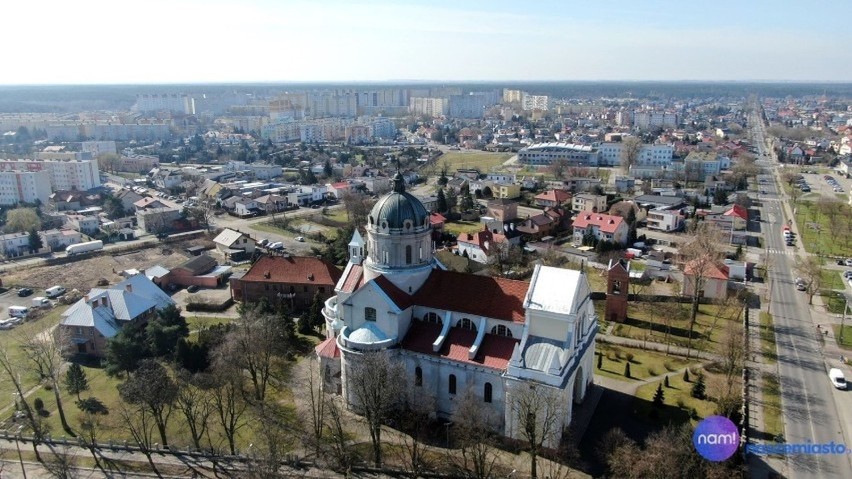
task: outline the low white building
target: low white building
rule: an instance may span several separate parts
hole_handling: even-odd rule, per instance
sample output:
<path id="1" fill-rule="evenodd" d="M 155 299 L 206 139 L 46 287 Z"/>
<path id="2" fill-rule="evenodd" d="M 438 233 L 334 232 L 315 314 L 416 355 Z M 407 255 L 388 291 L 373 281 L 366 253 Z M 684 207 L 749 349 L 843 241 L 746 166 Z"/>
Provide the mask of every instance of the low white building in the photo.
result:
<path id="1" fill-rule="evenodd" d="M 42 239 L 43 244 L 48 247 L 53 251 L 58 251 L 63 250 L 68 246 L 74 244 L 82 243 L 82 234 L 78 231 L 70 229 L 51 229 L 39 233 Z"/>
<path id="2" fill-rule="evenodd" d="M 649 210 L 646 219 L 648 228 L 663 231 L 679 231 L 683 228 L 684 222 L 684 218 L 679 210 Z"/>

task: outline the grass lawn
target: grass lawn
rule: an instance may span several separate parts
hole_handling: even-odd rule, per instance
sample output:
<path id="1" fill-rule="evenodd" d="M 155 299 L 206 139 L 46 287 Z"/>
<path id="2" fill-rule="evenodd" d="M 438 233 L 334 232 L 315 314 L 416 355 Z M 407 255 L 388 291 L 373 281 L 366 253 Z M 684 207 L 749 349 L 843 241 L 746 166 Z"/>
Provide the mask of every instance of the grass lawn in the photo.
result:
<path id="1" fill-rule="evenodd" d="M 23 389 L 28 390 L 37 384 L 37 377 L 29 369 L 29 363 L 19 345 L 33 337 L 54 326 L 59 322 L 61 313 L 66 308 L 62 306 L 51 309 L 48 314 L 41 318 L 33 321 L 29 321 L 10 330 L 0 331 L 0 346 L 9 356 L 11 363 L 18 366 L 21 373 L 20 377 Z M 0 371 L 0 409 L 12 404 L 12 395 L 14 388 L 4 371 Z"/>
<path id="2" fill-rule="evenodd" d="M 483 230 L 483 223 L 478 222 L 460 221 L 455 221 L 453 222 L 446 222 L 444 225 L 444 231 L 453 235 L 457 236 L 462 233 L 474 233 Z"/>
<path id="3" fill-rule="evenodd" d="M 443 166 L 446 162 L 449 176 L 458 169 L 477 169 L 483 173 L 487 172 L 496 166 L 499 166 L 512 157 L 513 153 L 496 153 L 481 151 L 450 151 L 440 156 L 437 161 L 438 165 Z"/>
<path id="4" fill-rule="evenodd" d="M 761 353 L 767 360 L 770 364 L 777 362 L 777 353 L 775 333 L 772 315 L 766 312 L 760 312 L 760 326 Z"/>
<path id="5" fill-rule="evenodd" d="M 596 347 L 597 352 L 604 355 L 602 368 L 596 368 L 594 373 L 614 379 L 628 381 L 632 379 L 645 379 L 684 367 L 693 363 L 676 356 L 667 356 L 663 353 L 624 346 L 597 342 Z M 630 362 L 631 378 L 624 377 L 625 370 L 629 355 L 633 355 Z"/>
<path id="6" fill-rule="evenodd" d="M 486 265 L 474 261 L 454 254 L 452 252 L 445 250 L 440 250 L 435 253 L 435 257 L 451 271 L 462 272 L 475 272 L 484 269 Z"/>
<path id="7" fill-rule="evenodd" d="M 612 332 L 619 336 L 687 347 L 688 343 L 690 308 L 690 304 L 631 302 L 628 308 L 628 319 L 622 324 L 618 324 Z M 734 303 L 725 305 L 707 304 L 700 305 L 694 328 L 692 345 L 696 349 L 712 351 L 721 340 L 730 321 L 739 322 L 741 307 Z"/>
<path id="8" fill-rule="evenodd" d="M 842 293 L 840 292 L 829 290 L 821 290 L 820 293 L 828 312 L 835 314 L 842 314 L 846 305 L 845 299 Z"/>
<path id="9" fill-rule="evenodd" d="M 848 325 L 843 325 L 842 333 L 843 339 L 840 339 L 841 335 L 841 325 L 837 324 L 832 325 L 835 338 L 838 345 L 843 348 L 852 350 L 852 326 Z"/>
<path id="10" fill-rule="evenodd" d="M 332 239 L 336 237 L 338 229 L 333 227 L 321 225 L 309 220 L 309 218 L 293 218 L 288 221 L 288 229 L 284 229 L 273 225 L 269 222 L 254 223 L 249 226 L 252 230 L 263 231 L 284 236 L 297 236 L 301 234 L 306 235 L 315 234 L 320 232 L 327 238 Z"/>
<path id="11" fill-rule="evenodd" d="M 690 373 L 690 382 L 683 382 L 683 372 L 669 374 L 669 388 L 663 386 L 664 396 L 664 404 L 671 407 L 659 409 L 659 419 L 665 423 L 682 423 L 688 418 L 693 425 L 702 418 L 712 415 L 715 411 L 716 405 L 709 397 L 705 399 L 697 399 L 691 396 L 691 392 L 696 376 Z M 639 387 L 636 392 L 637 404 L 636 415 L 648 417 L 653 409 L 652 401 L 658 387 L 664 382 L 660 380 Z M 716 377 L 706 371 L 701 371 L 705 376 L 708 394 L 711 394 L 709 384 L 713 382 Z"/>
<path id="12" fill-rule="evenodd" d="M 767 374 L 763 376 L 761 391 L 764 405 L 764 432 L 770 437 L 775 437 L 784 434 L 784 429 L 782 417 L 780 390 L 780 383 L 777 375 L 771 374 Z"/>
<path id="13" fill-rule="evenodd" d="M 833 221 L 828 217 L 820 213 L 815 202 L 800 200 L 796 206 L 797 212 L 795 217 L 800 235 L 799 239 L 809 252 L 825 255 L 847 257 L 852 255 L 852 242 L 850 242 L 849 235 L 841 234 L 842 228 L 834 223 L 845 220 L 842 214 L 835 217 Z"/>

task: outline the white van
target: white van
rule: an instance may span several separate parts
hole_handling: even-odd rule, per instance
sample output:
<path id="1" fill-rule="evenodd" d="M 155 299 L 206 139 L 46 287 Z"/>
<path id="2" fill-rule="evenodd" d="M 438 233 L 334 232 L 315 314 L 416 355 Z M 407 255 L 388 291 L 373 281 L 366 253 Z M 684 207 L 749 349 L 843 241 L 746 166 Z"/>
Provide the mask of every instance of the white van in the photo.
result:
<path id="1" fill-rule="evenodd" d="M 35 308 L 50 308 L 52 305 L 49 299 L 48 299 L 44 297 L 36 297 L 32 299 L 32 306 Z"/>
<path id="2" fill-rule="evenodd" d="M 847 386 L 846 381 L 843 373 L 840 369 L 836 368 L 831 368 L 829 372 L 829 377 L 833 385 L 838 389 L 846 390 Z"/>
<path id="3" fill-rule="evenodd" d="M 26 318 L 29 312 L 29 308 L 22 306 L 10 306 L 8 311 L 11 317 L 20 318 Z"/>
<path id="4" fill-rule="evenodd" d="M 47 298 L 55 298 L 63 295 L 67 290 L 63 287 L 57 285 L 46 289 L 45 291 Z"/>

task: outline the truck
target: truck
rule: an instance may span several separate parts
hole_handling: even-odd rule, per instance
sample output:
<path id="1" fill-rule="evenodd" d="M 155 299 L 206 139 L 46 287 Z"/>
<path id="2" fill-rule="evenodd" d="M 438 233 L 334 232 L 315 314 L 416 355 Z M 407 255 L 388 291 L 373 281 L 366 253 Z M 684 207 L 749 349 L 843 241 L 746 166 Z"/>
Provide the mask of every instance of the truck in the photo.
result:
<path id="1" fill-rule="evenodd" d="M 103 243 L 101 240 L 99 240 L 86 242 L 70 245 L 66 248 L 66 255 L 71 256 L 87 252 L 95 251 L 103 249 Z"/>

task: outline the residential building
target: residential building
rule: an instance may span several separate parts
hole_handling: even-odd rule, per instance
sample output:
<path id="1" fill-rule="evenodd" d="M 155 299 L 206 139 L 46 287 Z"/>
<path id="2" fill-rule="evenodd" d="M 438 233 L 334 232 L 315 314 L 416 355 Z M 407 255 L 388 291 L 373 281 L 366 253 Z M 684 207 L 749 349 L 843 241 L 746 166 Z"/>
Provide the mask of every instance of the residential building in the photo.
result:
<path id="1" fill-rule="evenodd" d="M 438 268 L 432 254 L 429 214 L 416 198 L 405 191 L 402 175 L 395 176 L 393 191 L 379 199 L 368 216 L 366 242 L 356 233 L 349 245 L 350 260 L 323 310 L 328 338 L 317 348 L 322 370 L 341 371 L 340 377 L 324 378 L 327 391 L 339 390 L 345 403 L 357 411 L 359 404 L 350 382 L 365 351 L 386 351 L 392 361 L 401 364 L 408 384 L 433 398 L 436 417 L 451 421 L 457 412 L 458 397 L 469 390 L 497 421 L 491 426 L 500 434 L 513 438 L 522 437 L 514 399 L 534 386 L 538 393 L 555 399 L 559 411 L 554 416 L 554 436 L 546 446 L 555 447 L 571 420 L 573 404 L 581 402 L 593 378 L 595 337 L 599 327 L 585 272 L 536 265 L 530 282 L 444 271 Z"/>
<path id="2" fill-rule="evenodd" d="M 180 171 L 164 169 L 159 169 L 153 176 L 154 185 L 161 190 L 170 190 L 181 185 L 184 180 L 183 176 Z"/>
<path id="3" fill-rule="evenodd" d="M 607 199 L 606 195 L 601 195 L 585 194 L 586 193 L 575 195 L 572 199 L 572 211 L 579 212 L 586 212 L 597 213 L 606 211 L 607 207 Z"/>
<path id="4" fill-rule="evenodd" d="M 164 111 L 186 115 L 195 115 L 195 102 L 193 98 L 186 94 L 173 94 L 137 94 L 136 102 L 131 109 L 143 113 L 150 113 Z"/>
<path id="5" fill-rule="evenodd" d="M 273 305 L 285 304 L 295 311 L 303 311 L 309 309 L 317 293 L 325 301 L 333 295 L 335 286 L 341 275 L 340 270 L 332 264 L 322 259 L 314 257 L 282 256 L 264 256 L 257 260 L 241 278 L 232 278 L 230 282 L 231 294 L 234 300 L 245 303 L 252 303 L 264 299 Z"/>
<path id="6" fill-rule="evenodd" d="M 448 99 L 444 98 L 420 97 L 411 97 L 409 100 L 409 112 L 416 115 L 422 115 L 435 118 L 446 116 L 448 112 Z"/>
<path id="7" fill-rule="evenodd" d="M 653 209 L 648 211 L 646 219 L 647 228 L 662 231 L 680 231 L 684 225 L 684 218 L 680 210 L 665 210 Z"/>
<path id="8" fill-rule="evenodd" d="M 90 153 L 95 159 L 104 154 L 117 154 L 116 143 L 115 141 L 85 141 L 81 143 L 81 148 L 82 152 Z"/>
<path id="9" fill-rule="evenodd" d="M 160 209 L 165 208 L 168 206 L 156 198 L 148 196 L 146 196 L 133 203 L 133 207 L 136 212 L 152 209 Z"/>
<path id="10" fill-rule="evenodd" d="M 100 186 L 100 174 L 96 160 L 28 160 L 24 159 L 16 160 L 5 159 L 0 161 L 0 172 L 28 172 L 47 171 L 49 175 L 49 187 L 53 190 L 76 190 L 85 191 Z"/>
<path id="11" fill-rule="evenodd" d="M 556 207 L 561 206 L 571 199 L 571 194 L 565 190 L 555 189 L 551 189 L 535 196 L 535 205 L 543 207 Z"/>
<path id="12" fill-rule="evenodd" d="M 123 209 L 126 213 L 133 212 L 137 210 L 135 204 L 145 198 L 141 195 L 133 190 L 129 188 L 122 188 L 116 192 L 113 196 L 121 201 Z"/>
<path id="13" fill-rule="evenodd" d="M 516 184 L 495 184 L 492 188 L 492 192 L 494 197 L 500 199 L 514 199 L 520 197 L 521 195 L 520 185 Z"/>
<path id="14" fill-rule="evenodd" d="M 628 233 L 628 226 L 626 222 L 623 218 L 600 213 L 590 213 L 582 212 L 574 219 L 573 228 L 573 240 L 574 244 L 582 244 L 585 238 L 589 236 L 594 238 L 598 241 L 607 241 L 622 246 L 627 245 Z"/>
<path id="15" fill-rule="evenodd" d="M 78 231 L 70 229 L 51 229 L 45 231 L 39 232 L 44 246 L 48 247 L 52 251 L 64 251 L 66 247 L 75 244 L 82 243 L 82 234 Z"/>
<path id="16" fill-rule="evenodd" d="M 591 145 L 583 145 L 564 142 L 553 142 L 549 143 L 541 143 L 522 148 L 518 153 L 518 159 L 521 163 L 534 166 L 546 166 L 551 164 L 555 161 L 560 161 L 569 166 L 594 166 L 598 164 L 598 153 Z"/>
<path id="17" fill-rule="evenodd" d="M 241 232 L 226 228 L 213 240 L 217 250 L 221 252 L 226 258 L 237 260 L 243 258 L 249 257 L 255 252 L 256 242 L 248 235 Z"/>
<path id="18" fill-rule="evenodd" d="M 266 163 L 262 163 L 258 162 L 247 165 L 249 169 L 257 180 L 269 180 L 281 176 L 283 172 L 283 169 L 281 165 Z"/>
<path id="19" fill-rule="evenodd" d="M 206 254 L 201 254 L 191 258 L 185 262 L 169 271 L 168 275 L 162 276 L 158 278 L 158 283 L 160 287 L 165 287 L 170 284 L 182 286 L 190 286 L 192 285 L 209 288 L 216 288 L 225 284 L 227 278 L 231 272 L 231 266 L 223 265 L 218 265 L 216 260 L 212 257 Z"/>
<path id="20" fill-rule="evenodd" d="M 180 210 L 173 208 L 163 207 L 161 208 L 150 208 L 142 210 L 136 212 L 137 222 L 139 229 L 148 233 L 157 234 L 162 234 L 171 231 L 174 227 L 174 223 L 182 217 Z"/>
<path id="21" fill-rule="evenodd" d="M 62 313 L 62 319 L 59 326 L 67 335 L 76 349 L 75 353 L 101 357 L 105 355 L 107 342 L 117 334 L 126 325 L 143 325 L 156 316 L 158 311 L 174 304 L 173 300 L 162 290 L 144 275 L 136 274 L 110 287 L 93 289 Z"/>
<path id="22" fill-rule="evenodd" d="M 495 199 L 487 201 L 486 215 L 500 222 L 509 222 L 513 221 L 518 217 L 517 214 L 518 202 L 506 199 Z"/>
<path id="23" fill-rule="evenodd" d="M 529 217 L 516 227 L 517 231 L 531 240 L 539 240 L 545 237 L 555 235 L 567 227 L 570 217 L 561 207 L 546 207 L 543 213 L 537 214 Z"/>
<path id="24" fill-rule="evenodd" d="M 0 205 L 12 206 L 21 203 L 33 203 L 40 202 L 47 205 L 51 192 L 50 175 L 48 171 L 35 171 L 31 172 L 21 171 L 2 171 L 0 174 Z"/>
<path id="25" fill-rule="evenodd" d="M 727 265 L 709 263 L 704 260 L 694 260 L 685 264 L 683 270 L 684 279 L 682 285 L 681 294 L 685 296 L 692 296 L 697 284 L 699 297 L 714 299 L 722 299 L 727 297 L 727 293 L 729 276 L 729 269 Z"/>
<path id="26" fill-rule="evenodd" d="M 490 231 L 487 227 L 482 230 L 474 233 L 460 233 L 457 238 L 458 254 L 476 262 L 484 264 L 488 264 L 489 255 L 500 253 L 495 243 L 505 242 L 505 236 L 501 234 L 501 229 L 497 233 Z"/>
<path id="27" fill-rule="evenodd" d="M 100 224 L 98 216 L 89 216 L 77 214 L 71 214 L 66 216 L 66 225 L 72 229 L 87 235 L 92 235 L 97 234 L 100 228 Z"/>
<path id="28" fill-rule="evenodd" d="M 13 258 L 28 255 L 32 253 L 29 244 L 29 233 L 19 232 L 0 235 L 0 252 L 7 258 Z"/>

